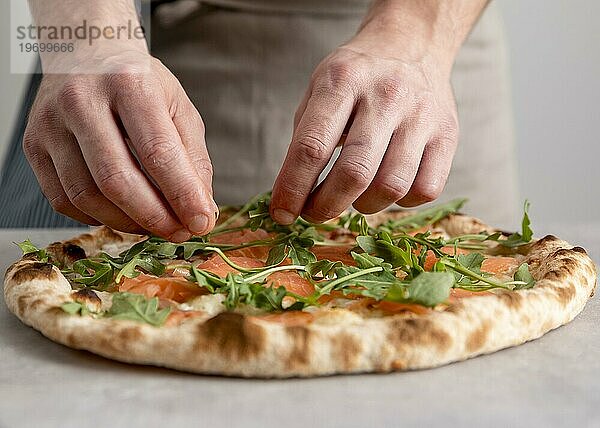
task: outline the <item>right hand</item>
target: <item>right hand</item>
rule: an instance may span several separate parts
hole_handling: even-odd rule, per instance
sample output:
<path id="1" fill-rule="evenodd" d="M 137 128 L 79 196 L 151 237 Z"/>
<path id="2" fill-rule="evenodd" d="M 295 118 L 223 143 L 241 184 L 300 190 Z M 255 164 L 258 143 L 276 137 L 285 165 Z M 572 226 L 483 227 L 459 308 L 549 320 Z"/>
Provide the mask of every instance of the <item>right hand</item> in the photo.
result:
<path id="1" fill-rule="evenodd" d="M 40 184 L 42 191 L 55 210 L 81 222 L 94 225 L 105 224 L 117 230 L 136 233 L 150 233 L 178 242 L 207 233 L 214 227 L 218 208 L 212 198 L 212 168 L 205 143 L 203 120 L 178 81 L 161 62 L 151 57 L 149 69 L 139 70 L 148 64 L 148 54 L 128 51 L 126 62 L 117 57 L 103 60 L 117 64 L 128 63 L 113 73 L 99 74 L 45 74 L 30 114 L 23 141 L 24 152 Z"/>

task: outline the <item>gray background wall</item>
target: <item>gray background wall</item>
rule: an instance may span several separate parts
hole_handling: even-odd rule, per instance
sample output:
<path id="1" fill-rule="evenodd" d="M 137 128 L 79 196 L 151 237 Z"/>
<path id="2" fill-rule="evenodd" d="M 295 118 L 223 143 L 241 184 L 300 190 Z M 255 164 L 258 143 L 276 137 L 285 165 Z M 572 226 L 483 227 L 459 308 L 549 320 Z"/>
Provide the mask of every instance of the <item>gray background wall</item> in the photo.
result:
<path id="1" fill-rule="evenodd" d="M 533 201 L 532 214 L 536 222 L 544 224 L 572 221 L 585 223 L 600 219 L 600 139 L 598 129 L 600 118 L 600 28 L 597 23 L 600 12 L 600 2 L 589 0 L 562 1 L 558 0 L 496 0 L 503 11 L 511 54 L 511 67 L 513 75 L 513 96 L 517 137 L 519 149 L 521 194 Z M 8 37 L 5 33 L 0 41 L 0 156 L 2 155 L 11 132 L 27 76 L 10 74 Z M 5 0 L 0 3 L 0 21 L 6 32 L 9 27 L 9 2 Z"/>

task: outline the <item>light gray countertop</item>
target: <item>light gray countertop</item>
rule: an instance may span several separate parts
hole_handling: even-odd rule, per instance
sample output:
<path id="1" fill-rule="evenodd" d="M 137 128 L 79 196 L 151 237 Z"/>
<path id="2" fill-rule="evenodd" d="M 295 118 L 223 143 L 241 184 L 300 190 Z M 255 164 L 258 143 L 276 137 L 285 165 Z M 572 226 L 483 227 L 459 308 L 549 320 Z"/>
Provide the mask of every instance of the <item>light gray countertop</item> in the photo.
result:
<path id="1" fill-rule="evenodd" d="M 56 344 L 22 323 L 0 303 L 0 427 L 135 427 L 142 426 L 271 427 L 284 428 L 325 426 L 336 427 L 435 426 L 559 426 L 600 427 L 600 301 L 595 297 L 573 322 L 527 344 L 432 370 L 376 375 L 335 376 L 326 378 L 261 381 L 192 375 L 164 369 L 122 364 Z M 0 230 L 0 269 L 4 270 L 20 253 L 11 242 L 29 238 L 40 245 L 74 235 L 76 230 Z M 556 235 L 588 249 L 595 261 L 600 260 L 600 224 L 572 226 L 547 225 L 536 233 L 552 230 Z"/>

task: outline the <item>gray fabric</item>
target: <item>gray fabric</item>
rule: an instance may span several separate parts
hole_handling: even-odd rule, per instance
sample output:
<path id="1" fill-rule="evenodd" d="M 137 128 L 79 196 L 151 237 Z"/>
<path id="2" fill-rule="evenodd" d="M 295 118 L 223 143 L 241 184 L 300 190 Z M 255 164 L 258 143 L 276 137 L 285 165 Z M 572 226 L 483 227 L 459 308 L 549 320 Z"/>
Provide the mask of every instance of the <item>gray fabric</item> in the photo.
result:
<path id="1" fill-rule="evenodd" d="M 160 7 L 152 24 L 152 50 L 178 77 L 204 119 L 207 130 L 207 142 L 215 170 L 215 197 L 219 203 L 239 203 L 256 193 L 271 188 L 288 146 L 292 129 L 293 114 L 315 67 L 329 52 L 354 34 L 367 5 L 365 0 L 337 0 L 333 2 L 304 2 L 265 0 L 215 0 L 202 4 L 188 0 L 180 0 Z M 492 4 L 484 14 L 458 56 L 452 78 L 458 104 L 461 127 L 460 144 L 451 175 L 442 199 L 465 195 L 471 199 L 468 210 L 494 224 L 514 225 L 517 213 L 516 170 L 504 39 L 496 7 Z M 41 195 L 20 150 L 20 142 L 15 138 L 0 185 L 0 227 L 38 227 L 74 225 L 78 224 L 53 213 Z M 302 4 L 305 11 L 289 8 L 295 4 Z M 346 4 L 336 10 L 324 5 Z"/>
<path id="2" fill-rule="evenodd" d="M 336 47 L 354 35 L 366 7 L 354 14 L 321 14 L 313 1 L 312 13 L 291 13 L 281 12 L 290 1 L 263 0 L 257 3 L 278 6 L 277 13 L 256 12 L 256 0 L 211 0 L 210 3 L 230 4 L 235 2 L 240 8 L 220 8 L 205 5 L 191 12 L 183 7 L 178 17 L 176 4 L 159 11 L 153 26 L 153 51 L 178 77 L 203 116 L 207 130 L 207 142 L 215 170 L 215 197 L 219 203 L 239 203 L 253 194 L 270 188 L 286 152 L 292 131 L 293 114 L 316 65 Z M 452 77 L 460 116 L 461 134 L 459 147 L 451 175 L 442 199 L 463 196 L 470 197 L 469 212 L 495 224 L 513 226 L 518 212 L 515 155 L 509 97 L 509 86 L 505 45 L 500 18 L 495 5 L 491 4 L 481 18 L 458 55 Z"/>

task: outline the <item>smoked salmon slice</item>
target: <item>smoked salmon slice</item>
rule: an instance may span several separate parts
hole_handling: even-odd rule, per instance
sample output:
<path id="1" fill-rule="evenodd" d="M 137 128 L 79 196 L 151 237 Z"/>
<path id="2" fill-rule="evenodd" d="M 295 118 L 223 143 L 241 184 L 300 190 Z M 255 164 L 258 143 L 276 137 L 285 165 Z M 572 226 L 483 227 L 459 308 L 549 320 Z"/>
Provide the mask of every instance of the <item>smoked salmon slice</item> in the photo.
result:
<path id="1" fill-rule="evenodd" d="M 327 259 L 333 261 L 339 261 L 347 265 L 355 266 L 356 264 L 350 253 L 356 246 L 354 243 L 349 245 L 338 246 L 334 246 L 326 245 L 328 246 L 316 245 L 310 249 L 317 258 L 318 260 Z"/>
<path id="2" fill-rule="evenodd" d="M 276 235 L 269 233 L 262 229 L 258 229 L 255 231 L 250 230 L 234 231 L 228 232 L 211 237 L 209 243 L 240 245 L 259 240 L 263 240 L 271 238 Z M 239 249 L 226 251 L 226 254 L 231 257 L 242 257 L 255 258 L 264 261 L 267 259 L 270 248 L 270 246 L 255 246 Z"/>
<path id="3" fill-rule="evenodd" d="M 494 257 L 489 257 L 483 260 L 481 269 L 482 271 L 494 274 L 508 274 L 516 269 L 519 265 L 519 261 L 515 258 L 502 256 L 498 256 Z"/>
<path id="4" fill-rule="evenodd" d="M 433 252 L 434 251 L 428 250 L 426 254 L 426 258 L 424 264 L 424 269 L 427 271 L 432 271 L 433 267 L 438 260 L 438 259 Z M 471 253 L 470 251 L 465 249 L 460 248 L 456 248 L 453 246 L 445 246 L 441 248 L 442 252 L 449 255 L 463 254 L 463 255 Z"/>
<path id="5" fill-rule="evenodd" d="M 123 292 L 137 293 L 143 295 L 147 298 L 157 297 L 161 299 L 169 300 L 181 303 L 185 302 L 199 295 L 207 294 L 208 291 L 180 277 L 157 277 L 145 274 L 141 274 L 134 278 L 123 278 L 122 282 L 118 285 L 118 291 Z"/>
<path id="6" fill-rule="evenodd" d="M 197 267 L 212 273 L 220 277 L 225 278 L 228 273 L 239 273 L 239 271 L 230 266 L 218 255 L 215 255 L 198 265 Z M 229 259 L 235 264 L 243 268 L 247 268 L 248 269 L 261 267 L 265 266 L 263 262 L 254 258 L 242 256 L 229 256 L 228 254 Z"/>

